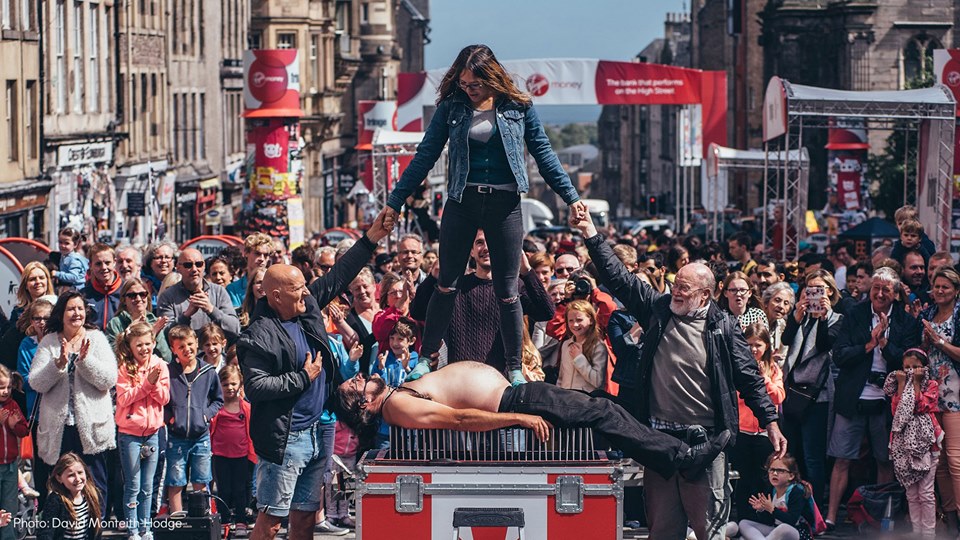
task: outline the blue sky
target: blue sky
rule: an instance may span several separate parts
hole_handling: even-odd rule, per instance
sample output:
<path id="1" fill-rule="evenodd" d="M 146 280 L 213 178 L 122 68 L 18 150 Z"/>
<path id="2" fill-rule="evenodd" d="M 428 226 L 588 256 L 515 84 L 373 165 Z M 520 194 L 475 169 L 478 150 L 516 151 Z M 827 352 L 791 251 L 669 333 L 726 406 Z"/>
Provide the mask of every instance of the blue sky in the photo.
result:
<path id="1" fill-rule="evenodd" d="M 478 2 L 467 2 L 460 0 L 430 0 L 430 43 L 425 50 L 426 69 L 446 68 L 451 64 L 462 47 L 475 43 L 485 43 L 491 47 L 500 60 L 533 58 L 592 58 L 627 61 L 631 59 L 651 41 L 662 36 L 666 12 L 688 11 L 688 4 L 680 0 L 485 0 Z M 599 113 L 599 107 L 538 107 L 545 122 L 557 122 L 595 120 Z"/>

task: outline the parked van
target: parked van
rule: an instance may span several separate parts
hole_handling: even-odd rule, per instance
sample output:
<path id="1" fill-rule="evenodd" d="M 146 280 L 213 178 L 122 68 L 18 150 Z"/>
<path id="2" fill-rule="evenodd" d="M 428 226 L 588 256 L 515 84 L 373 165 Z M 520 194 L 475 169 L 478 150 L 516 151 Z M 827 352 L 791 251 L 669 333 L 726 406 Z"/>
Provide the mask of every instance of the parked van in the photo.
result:
<path id="1" fill-rule="evenodd" d="M 553 221 L 555 217 L 552 211 L 542 202 L 538 200 L 529 198 L 521 198 L 521 207 L 524 233 L 528 233 L 535 228 L 544 227 L 550 227 L 554 225 Z"/>

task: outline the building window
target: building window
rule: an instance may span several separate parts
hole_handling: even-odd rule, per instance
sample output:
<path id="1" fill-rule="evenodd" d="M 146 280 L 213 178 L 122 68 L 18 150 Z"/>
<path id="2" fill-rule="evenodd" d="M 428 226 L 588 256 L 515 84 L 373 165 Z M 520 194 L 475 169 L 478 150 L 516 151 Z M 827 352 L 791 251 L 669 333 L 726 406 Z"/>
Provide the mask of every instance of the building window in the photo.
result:
<path id="1" fill-rule="evenodd" d="M 360 4 L 360 24 L 364 25 L 369 23 L 369 9 L 370 7 L 368 2 L 364 2 Z"/>
<path id="2" fill-rule="evenodd" d="M 66 38 L 65 15 L 65 4 L 64 0 L 58 0 L 56 6 L 55 22 L 56 34 L 56 42 L 55 46 L 56 62 L 54 73 L 54 83 L 56 87 L 56 113 L 64 113 L 66 109 L 66 59 L 65 50 Z"/>
<path id="3" fill-rule="evenodd" d="M 99 47 L 99 16 L 100 12 L 98 4 L 90 4 L 89 8 L 88 41 L 88 60 L 89 64 L 88 71 L 89 78 L 88 91 L 88 110 L 96 113 L 99 109 L 100 92 Z"/>
<path id="4" fill-rule="evenodd" d="M 199 159 L 204 160 L 206 159 L 205 134 L 205 110 L 206 112 L 205 94 L 201 93 L 199 96 L 199 106 L 197 122 L 198 122 L 198 151 Z"/>
<path id="5" fill-rule="evenodd" d="M 25 128 L 27 144 L 27 157 L 30 159 L 35 159 L 39 156 L 38 149 L 38 141 L 39 143 L 37 128 L 38 114 L 37 97 L 37 85 L 35 80 L 30 80 L 26 82 L 25 103 L 25 109 L 28 113 L 25 117 Z"/>
<path id="6" fill-rule="evenodd" d="M 72 69 L 73 81 L 73 108 L 74 112 L 82 112 L 83 108 L 83 94 L 84 86 L 82 49 L 83 47 L 83 2 L 74 2 L 73 9 L 72 25 L 73 24 L 71 49 L 73 61 Z"/>
<path id="7" fill-rule="evenodd" d="M 923 82 L 928 76 L 932 77 L 933 65 L 933 50 L 943 48 L 937 39 L 921 33 L 909 39 L 903 51 L 903 87 L 911 83 Z"/>
<path id="8" fill-rule="evenodd" d="M 8 161 L 18 161 L 18 156 L 19 152 L 18 143 L 20 136 L 17 130 L 17 97 L 16 80 L 7 80 L 5 88 L 5 116 L 8 145 L 7 151 L 8 157 Z"/>
<path id="9" fill-rule="evenodd" d="M 11 9 L 13 4 L 13 0 L 0 0 L 0 29 L 8 30 L 12 28 L 11 24 L 14 17 Z"/>
<path id="10" fill-rule="evenodd" d="M 297 49 L 296 38 L 296 33 L 283 32 L 285 33 L 277 33 L 277 49 Z"/>
<path id="11" fill-rule="evenodd" d="M 320 36 L 315 34 L 311 36 L 311 40 L 309 52 L 309 61 L 310 79 L 309 84 L 315 87 L 319 87 L 323 85 L 319 79 L 319 70 L 318 55 Z"/>
<path id="12" fill-rule="evenodd" d="M 30 30 L 34 29 L 35 0 L 21 0 L 20 7 L 20 30 Z"/>
<path id="13" fill-rule="evenodd" d="M 179 122 L 180 117 L 179 96 L 174 94 L 172 99 L 173 107 L 172 115 L 173 125 L 173 154 L 176 161 L 181 161 L 181 151 L 179 130 L 181 125 Z"/>
<path id="14" fill-rule="evenodd" d="M 249 35 L 248 41 L 248 45 L 251 50 L 255 50 L 262 49 L 262 31 L 251 31 Z"/>

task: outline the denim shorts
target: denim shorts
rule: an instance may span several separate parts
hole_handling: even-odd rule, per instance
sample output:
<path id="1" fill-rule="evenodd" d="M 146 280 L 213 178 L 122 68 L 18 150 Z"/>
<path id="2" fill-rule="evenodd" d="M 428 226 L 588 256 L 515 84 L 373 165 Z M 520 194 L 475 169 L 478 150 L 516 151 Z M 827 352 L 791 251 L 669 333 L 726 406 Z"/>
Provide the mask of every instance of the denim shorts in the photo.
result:
<path id="1" fill-rule="evenodd" d="M 190 477 L 190 482 L 196 484 L 207 484 L 212 481 L 212 474 L 211 461 L 212 455 L 209 432 L 197 439 L 184 439 L 168 433 L 165 457 L 166 461 L 166 485 L 178 487 L 187 485 L 187 467 L 189 461 Z"/>
<path id="2" fill-rule="evenodd" d="M 286 517 L 290 511 L 314 512 L 321 509 L 323 480 L 329 458 L 333 449 L 335 434 L 335 424 L 322 424 L 318 422 L 302 430 L 289 433 L 283 457 L 283 463 L 279 465 L 262 459 L 258 461 L 257 479 L 257 500 L 258 510 L 274 517 Z"/>

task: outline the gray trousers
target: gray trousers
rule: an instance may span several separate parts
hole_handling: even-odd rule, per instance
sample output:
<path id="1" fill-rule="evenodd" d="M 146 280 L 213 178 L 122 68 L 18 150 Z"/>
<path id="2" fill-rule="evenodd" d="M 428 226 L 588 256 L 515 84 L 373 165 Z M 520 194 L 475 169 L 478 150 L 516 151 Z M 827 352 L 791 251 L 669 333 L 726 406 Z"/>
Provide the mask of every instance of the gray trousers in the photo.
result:
<path id="1" fill-rule="evenodd" d="M 650 528 L 650 537 L 659 540 L 685 540 L 688 522 L 699 540 L 724 540 L 725 526 L 729 518 L 732 488 L 729 481 L 726 455 L 722 452 L 707 469 L 696 480 L 688 481 L 678 474 L 666 478 L 649 469 L 644 470 L 644 484 L 647 520 Z"/>

